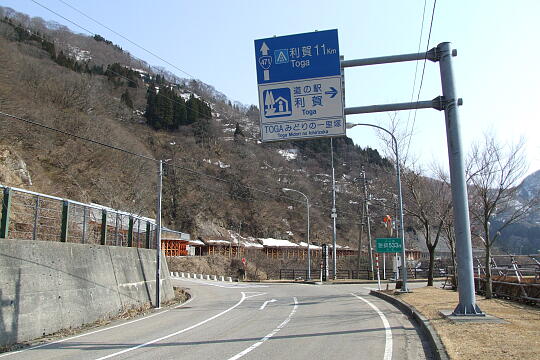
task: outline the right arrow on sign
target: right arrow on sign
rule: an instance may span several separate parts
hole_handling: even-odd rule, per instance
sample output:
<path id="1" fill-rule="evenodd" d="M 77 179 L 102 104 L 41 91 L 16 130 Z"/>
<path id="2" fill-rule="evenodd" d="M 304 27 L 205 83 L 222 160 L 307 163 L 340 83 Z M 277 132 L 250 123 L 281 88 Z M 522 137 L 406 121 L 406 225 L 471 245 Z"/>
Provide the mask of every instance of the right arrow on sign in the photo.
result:
<path id="1" fill-rule="evenodd" d="M 330 95 L 330 98 L 334 98 L 336 96 L 338 92 L 334 87 L 330 87 L 330 91 L 326 91 L 325 94 Z"/>

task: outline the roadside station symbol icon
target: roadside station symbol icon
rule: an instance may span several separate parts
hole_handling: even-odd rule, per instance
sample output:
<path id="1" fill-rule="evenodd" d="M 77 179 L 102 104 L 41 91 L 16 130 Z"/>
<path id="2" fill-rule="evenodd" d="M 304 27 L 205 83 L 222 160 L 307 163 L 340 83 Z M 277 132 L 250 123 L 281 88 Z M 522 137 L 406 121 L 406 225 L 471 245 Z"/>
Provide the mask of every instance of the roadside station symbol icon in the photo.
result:
<path id="1" fill-rule="evenodd" d="M 288 49 L 278 49 L 280 50 L 275 50 L 274 53 L 275 62 L 276 64 L 280 64 L 289 63 L 289 58 Z"/>
<path id="2" fill-rule="evenodd" d="M 292 109 L 291 92 L 289 88 L 277 88 L 273 89 L 268 89 L 263 92 L 264 102 L 264 114 L 266 118 L 271 118 L 289 116 L 292 114 Z"/>

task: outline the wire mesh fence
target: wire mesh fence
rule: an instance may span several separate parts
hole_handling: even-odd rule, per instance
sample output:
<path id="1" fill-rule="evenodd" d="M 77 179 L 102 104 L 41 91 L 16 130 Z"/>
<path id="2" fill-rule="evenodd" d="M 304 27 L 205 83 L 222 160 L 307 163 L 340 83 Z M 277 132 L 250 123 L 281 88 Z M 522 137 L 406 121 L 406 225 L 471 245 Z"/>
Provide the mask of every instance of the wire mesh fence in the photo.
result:
<path id="1" fill-rule="evenodd" d="M 155 220 L 134 214 L 94 204 L 86 204 L 78 202 L 16 188 L 0 185 L 0 196 L 2 207 L 0 226 L 0 238 L 24 240 L 56 241 L 74 243 L 146 248 L 151 249 L 156 249 L 156 227 Z M 178 231 L 162 228 L 162 234 L 168 239 L 175 239 L 182 240 L 189 239 L 189 235 Z"/>

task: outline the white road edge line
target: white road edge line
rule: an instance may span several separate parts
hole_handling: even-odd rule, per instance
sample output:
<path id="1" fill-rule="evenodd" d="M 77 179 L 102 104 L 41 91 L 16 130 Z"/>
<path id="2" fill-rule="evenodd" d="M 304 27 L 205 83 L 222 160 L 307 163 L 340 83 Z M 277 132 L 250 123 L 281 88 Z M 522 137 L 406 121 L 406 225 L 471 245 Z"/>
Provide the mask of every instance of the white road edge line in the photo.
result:
<path id="1" fill-rule="evenodd" d="M 390 325 L 386 317 L 378 308 L 378 307 L 368 300 L 353 293 L 350 294 L 363 301 L 369 305 L 373 310 L 375 310 L 381 319 L 385 328 L 385 348 L 383 360 L 392 360 L 392 350 L 393 346 L 392 333 Z"/>
<path id="2" fill-rule="evenodd" d="M 245 292 L 241 292 L 242 296 L 240 300 L 236 304 L 229 308 L 209 318 L 191 326 L 175 332 L 164 336 L 130 348 L 125 349 L 121 351 L 96 359 L 97 360 L 102 360 L 110 358 L 141 348 L 172 337 L 188 331 L 200 326 L 217 318 L 223 315 L 239 306 L 246 298 Z"/>
<path id="3" fill-rule="evenodd" d="M 284 327 L 288 324 L 297 310 L 298 306 L 298 302 L 296 297 L 294 297 L 294 305 L 293 309 L 287 318 L 271 332 L 264 337 L 258 342 L 252 345 L 246 349 L 230 358 L 227 360 L 235 360 L 240 358 L 258 347 L 266 341 L 272 337 Z"/>
<path id="4" fill-rule="evenodd" d="M 21 353 L 26 351 L 33 350 L 45 347 L 79 338 L 90 335 L 114 329 L 120 327 L 138 322 L 144 320 L 149 319 L 155 316 L 165 314 L 172 309 L 166 309 L 166 310 L 146 316 L 130 321 L 109 327 L 81 334 L 51 342 L 46 343 L 34 346 L 16 351 L 3 354 L 0 354 L 0 358 Z M 180 308 L 186 305 L 192 301 L 195 297 L 191 297 L 190 299 L 179 305 L 173 308 L 174 309 Z"/>

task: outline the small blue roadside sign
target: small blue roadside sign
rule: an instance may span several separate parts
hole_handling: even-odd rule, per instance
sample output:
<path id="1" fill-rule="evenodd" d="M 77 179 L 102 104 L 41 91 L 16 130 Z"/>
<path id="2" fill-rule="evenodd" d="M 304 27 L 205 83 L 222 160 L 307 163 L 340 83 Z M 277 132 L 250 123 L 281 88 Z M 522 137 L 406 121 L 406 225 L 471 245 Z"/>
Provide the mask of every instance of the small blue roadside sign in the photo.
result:
<path id="1" fill-rule="evenodd" d="M 344 106 L 337 30 L 329 30 L 309 33 L 255 40 L 255 44 L 261 125 L 261 141 L 271 141 L 314 138 L 345 135 Z"/>

